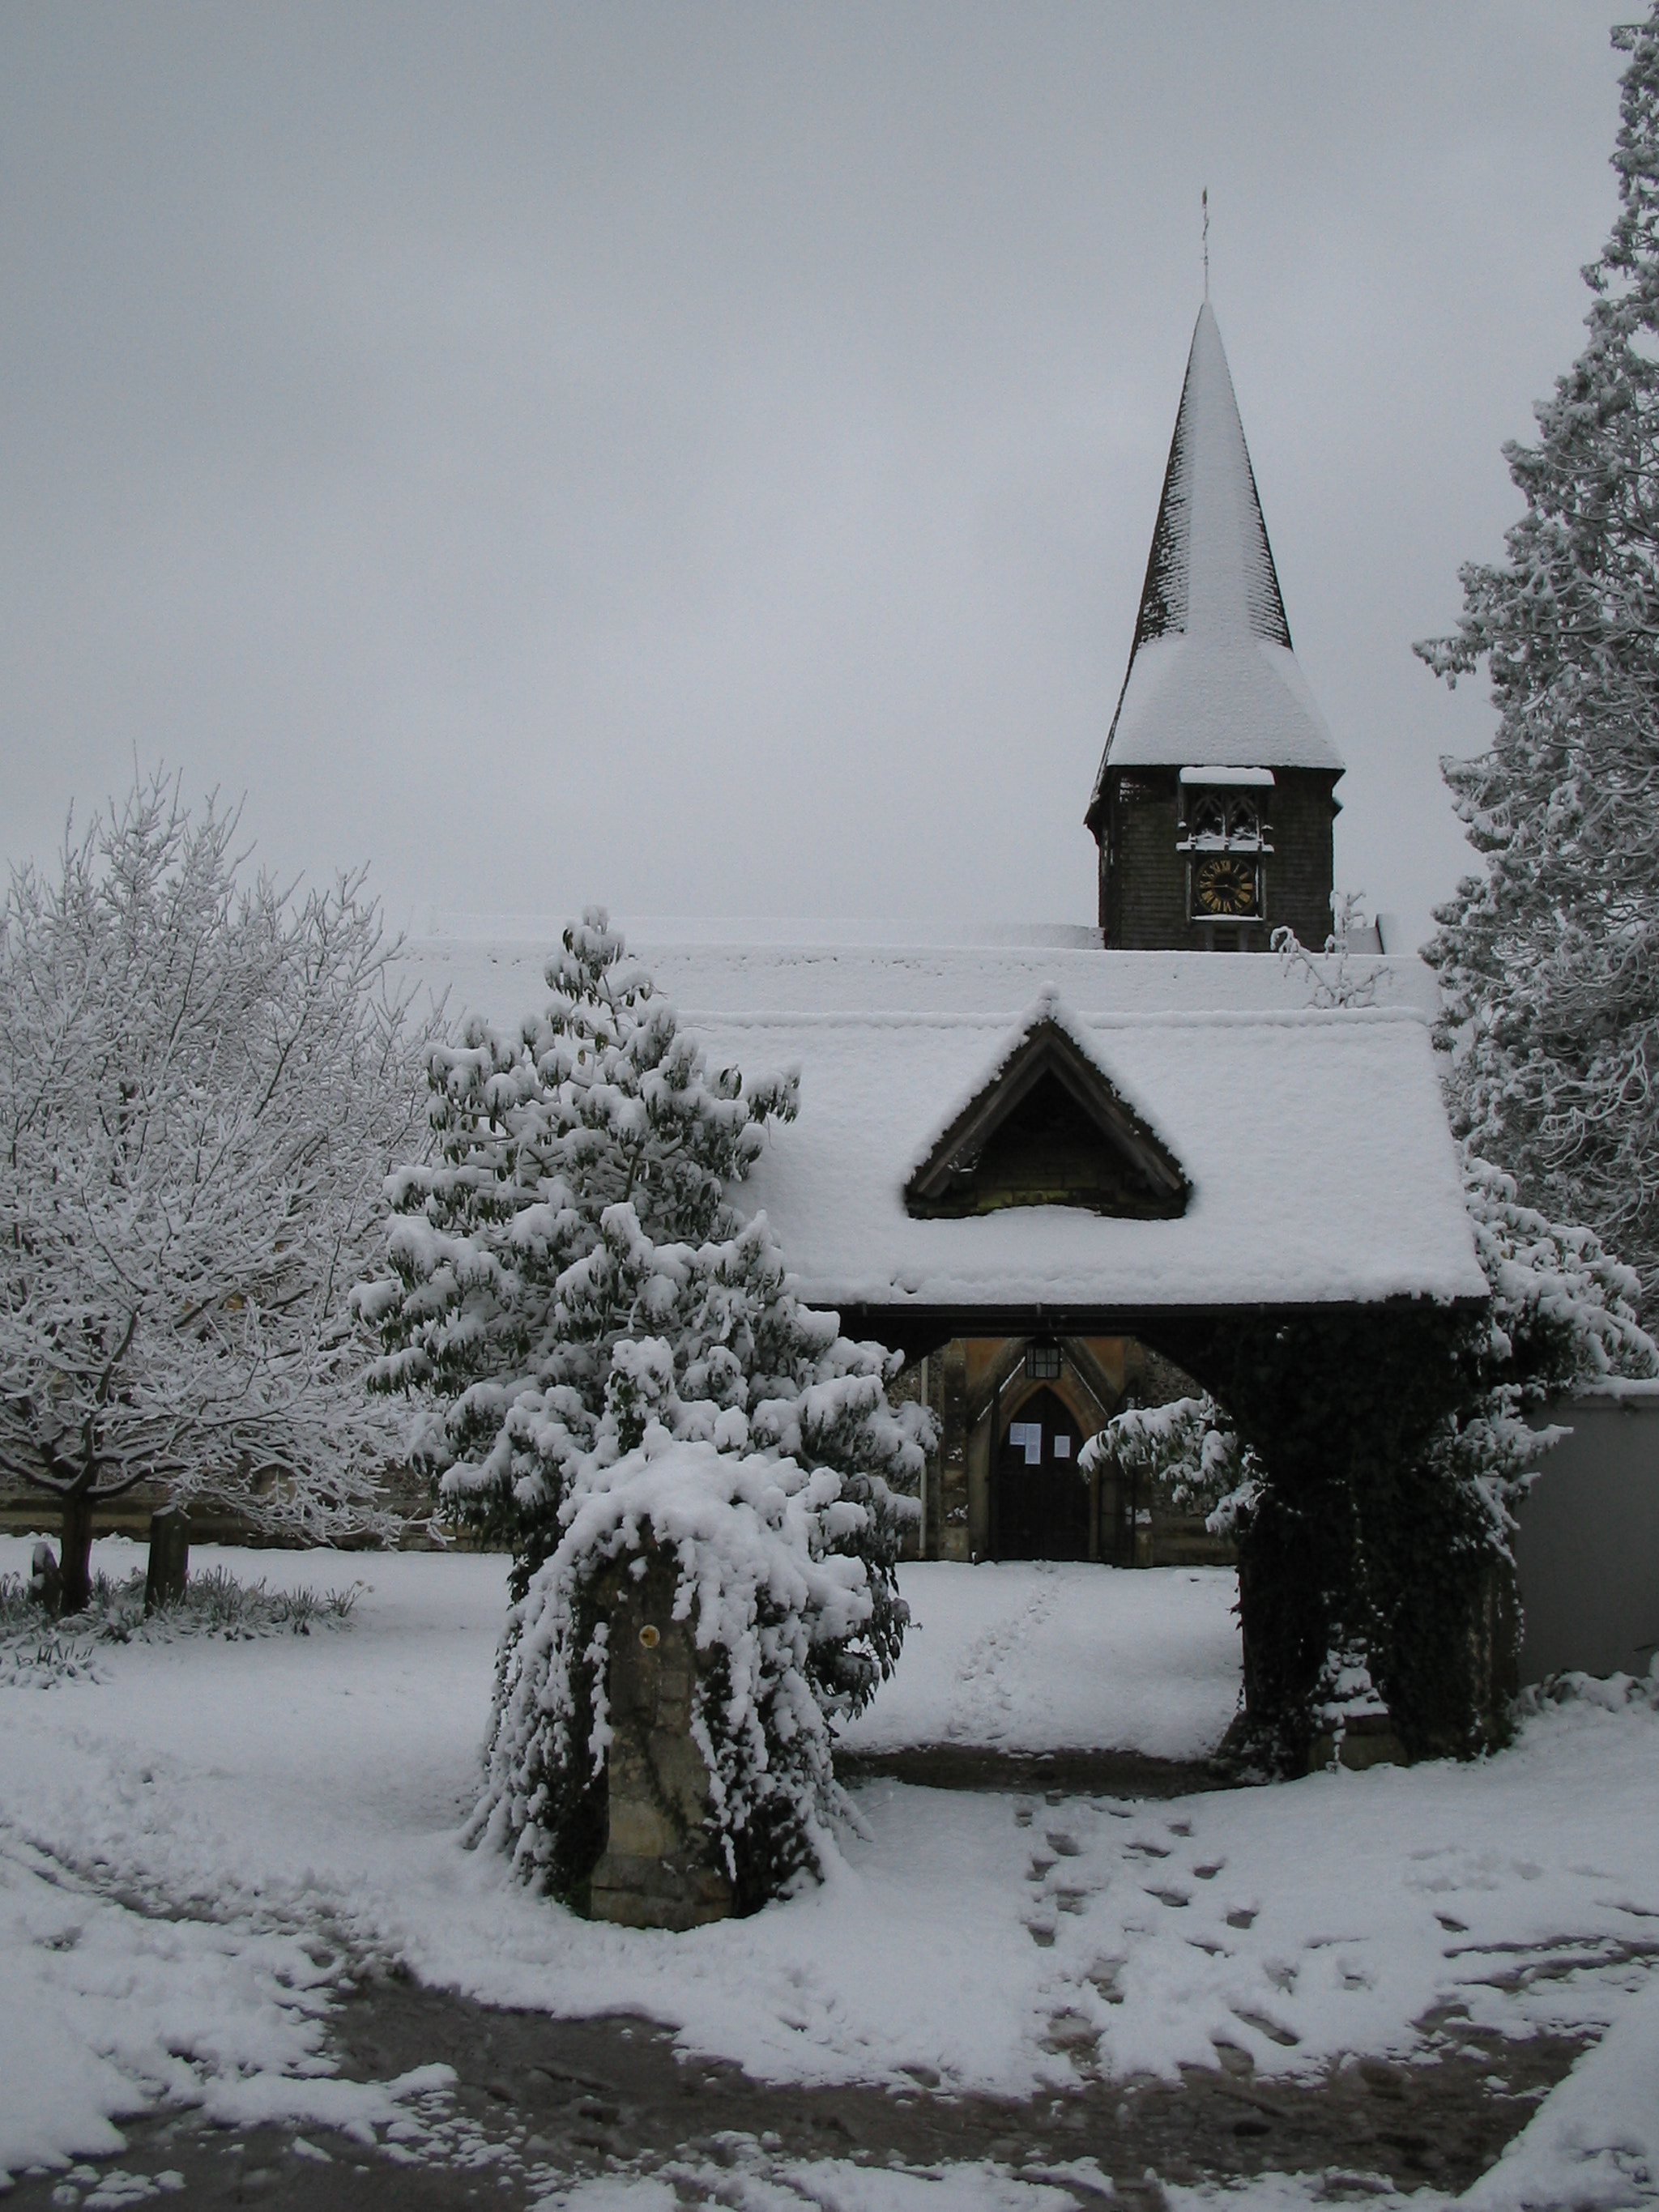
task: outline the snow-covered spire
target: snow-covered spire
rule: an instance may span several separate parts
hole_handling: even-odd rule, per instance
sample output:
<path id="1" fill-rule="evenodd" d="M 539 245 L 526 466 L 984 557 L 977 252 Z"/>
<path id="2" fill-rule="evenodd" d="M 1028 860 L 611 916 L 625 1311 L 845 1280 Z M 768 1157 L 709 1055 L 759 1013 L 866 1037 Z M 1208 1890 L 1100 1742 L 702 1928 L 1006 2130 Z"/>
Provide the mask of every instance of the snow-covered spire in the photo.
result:
<path id="1" fill-rule="evenodd" d="M 1206 764 L 1318 769 L 1340 774 L 1344 765 L 1297 665 L 1218 321 L 1206 298 L 1194 329 L 1127 671 L 1088 816 L 1094 828 L 1103 800 L 1107 767 Z"/>
<path id="2" fill-rule="evenodd" d="M 1170 632 L 1221 637 L 1243 631 L 1289 647 L 1291 636 L 1218 322 L 1206 299 L 1194 330 L 1135 634 L 1135 646 Z"/>

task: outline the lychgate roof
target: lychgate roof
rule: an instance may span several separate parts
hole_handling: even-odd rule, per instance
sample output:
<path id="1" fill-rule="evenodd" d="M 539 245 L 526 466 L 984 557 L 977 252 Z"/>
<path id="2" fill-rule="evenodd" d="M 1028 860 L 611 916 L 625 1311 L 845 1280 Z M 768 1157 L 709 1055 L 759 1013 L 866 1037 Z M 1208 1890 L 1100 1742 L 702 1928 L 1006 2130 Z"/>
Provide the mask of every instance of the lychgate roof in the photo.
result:
<path id="1" fill-rule="evenodd" d="M 1425 1025 L 1393 1013 L 1312 1012 L 1243 1018 L 1225 1012 L 1069 1018 L 1107 1085 L 1176 1161 L 1191 1192 L 1179 1214 L 1135 1218 L 1079 1205 L 1031 1204 L 958 1218 L 918 1218 L 905 1194 L 952 1116 L 977 1097 L 1022 1025 L 1010 1015 L 701 1018 L 714 1054 L 756 1071 L 795 1062 L 803 1073 L 799 1119 L 775 1133 L 737 1202 L 768 1211 L 800 1291 L 815 1303 L 856 1307 L 1177 1309 L 1368 1302 L 1402 1294 L 1473 1298 L 1485 1296 Z"/>
<path id="2" fill-rule="evenodd" d="M 802 1077 L 799 1120 L 771 1133 L 753 1176 L 733 1194 L 743 1209 L 766 1208 L 800 1291 L 900 1334 L 906 1313 L 1133 1312 L 1485 1296 L 1430 1039 L 1435 979 L 1419 962 L 1375 958 L 1352 964 L 1378 1004 L 1322 1012 L 1307 1006 L 1307 980 L 1271 958 L 1182 953 L 1111 953 L 1049 945 L 686 944 L 667 941 L 641 924 L 629 939 L 717 1066 L 738 1066 L 748 1078 L 798 1065 Z M 985 1132 L 974 1113 L 1008 1094 L 1048 1023 L 1094 1071 L 1096 1105 L 1115 1143 L 1152 1144 L 1182 1188 L 1169 1212 L 1104 1212 L 1090 1191 L 1067 1204 L 1004 1202 L 986 1212 L 929 1216 L 906 1199 L 931 1163 L 973 1170 L 960 1145 Z M 409 978 L 449 992 L 452 1016 L 474 1006 L 508 1027 L 546 997 L 540 974 L 556 930 L 523 941 L 417 941 L 404 954 Z"/>
<path id="3" fill-rule="evenodd" d="M 1298 668 L 1218 325 L 1206 301 L 1194 331 L 1128 667 L 1090 811 L 1091 825 L 1101 799 L 1107 767 L 1193 764 L 1304 767 L 1341 773 L 1344 763 Z"/>

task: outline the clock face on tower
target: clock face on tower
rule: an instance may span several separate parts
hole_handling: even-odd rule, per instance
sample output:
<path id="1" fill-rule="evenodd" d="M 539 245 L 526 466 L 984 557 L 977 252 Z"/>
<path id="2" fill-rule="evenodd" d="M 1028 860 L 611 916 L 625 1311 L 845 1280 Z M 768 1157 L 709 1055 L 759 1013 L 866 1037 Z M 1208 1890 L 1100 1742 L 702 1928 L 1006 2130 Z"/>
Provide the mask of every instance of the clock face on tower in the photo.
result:
<path id="1" fill-rule="evenodd" d="M 1194 912 L 1209 917 L 1248 918 L 1257 915 L 1257 872 L 1254 860 L 1229 854 L 1212 854 L 1197 860 L 1193 868 L 1193 894 Z"/>

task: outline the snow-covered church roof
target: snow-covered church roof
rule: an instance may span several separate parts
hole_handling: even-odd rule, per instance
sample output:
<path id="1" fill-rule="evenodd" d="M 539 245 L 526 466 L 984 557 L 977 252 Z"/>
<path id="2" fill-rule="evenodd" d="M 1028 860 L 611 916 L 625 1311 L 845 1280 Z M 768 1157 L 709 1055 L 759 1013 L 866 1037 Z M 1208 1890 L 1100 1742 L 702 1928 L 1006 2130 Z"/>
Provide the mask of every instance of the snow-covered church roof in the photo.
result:
<path id="1" fill-rule="evenodd" d="M 735 1065 L 750 1077 L 796 1065 L 802 1073 L 799 1118 L 775 1131 L 738 1202 L 767 1210 L 799 1288 L 816 1304 L 869 1310 L 1115 1310 L 1484 1296 L 1427 1030 L 1434 981 L 1420 963 L 1378 959 L 1357 964 L 1375 980 L 1375 1006 L 1322 1012 L 1308 1006 L 1308 979 L 1268 957 L 1111 952 L 1060 945 L 654 944 L 642 926 L 629 941 L 717 1066 Z M 919 1215 L 906 1198 L 921 1170 L 1040 1023 L 1056 1019 L 1184 1186 L 1178 1210 L 1129 1218 L 1079 1205 L 1018 1204 L 961 1218 Z M 545 939 L 520 944 L 428 940 L 409 947 L 410 967 L 449 997 L 453 1017 L 471 1007 L 505 1024 L 544 1001 Z"/>
<path id="2" fill-rule="evenodd" d="M 1089 811 L 1093 827 L 1109 768 L 1193 765 L 1306 768 L 1342 773 L 1343 762 L 1297 662 L 1232 384 L 1215 315 L 1206 301 L 1195 325 L 1128 667 Z"/>

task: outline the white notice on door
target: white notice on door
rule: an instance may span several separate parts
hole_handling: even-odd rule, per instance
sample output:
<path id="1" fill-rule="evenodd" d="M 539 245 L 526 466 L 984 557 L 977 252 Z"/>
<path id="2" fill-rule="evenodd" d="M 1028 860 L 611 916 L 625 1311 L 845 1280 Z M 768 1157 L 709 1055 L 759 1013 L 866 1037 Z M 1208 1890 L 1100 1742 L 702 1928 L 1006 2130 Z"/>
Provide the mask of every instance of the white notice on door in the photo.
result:
<path id="1" fill-rule="evenodd" d="M 1053 1453 L 1055 1459 L 1070 1459 L 1072 1451 L 1072 1438 L 1067 1433 L 1057 1432 L 1053 1442 Z"/>
<path id="2" fill-rule="evenodd" d="M 1009 1443 L 1017 1449 L 1023 1449 L 1026 1465 L 1034 1466 L 1041 1464 L 1042 1431 L 1041 1423 L 1014 1422 L 1009 1425 Z"/>

